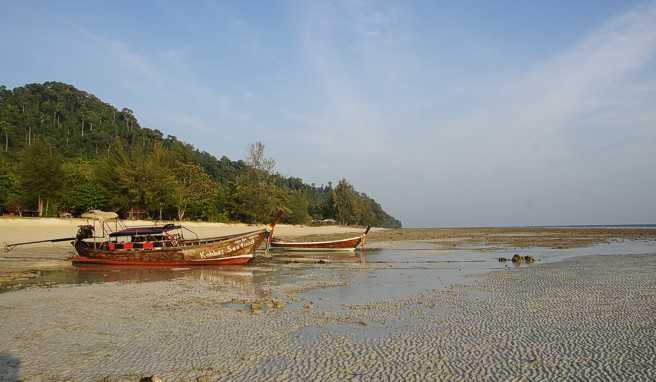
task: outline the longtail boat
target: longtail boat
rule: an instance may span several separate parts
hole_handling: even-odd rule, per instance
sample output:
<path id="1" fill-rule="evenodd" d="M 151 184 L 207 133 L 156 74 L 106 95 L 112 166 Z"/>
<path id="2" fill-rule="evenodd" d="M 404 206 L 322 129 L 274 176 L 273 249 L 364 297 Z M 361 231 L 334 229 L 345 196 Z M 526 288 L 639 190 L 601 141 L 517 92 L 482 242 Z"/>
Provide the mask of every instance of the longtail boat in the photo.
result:
<path id="1" fill-rule="evenodd" d="M 343 251 L 354 252 L 357 247 L 363 245 L 366 241 L 366 237 L 371 227 L 367 227 L 365 231 L 361 235 L 354 237 L 339 240 L 325 241 L 301 242 L 280 241 L 273 238 L 269 245 L 271 250 L 288 251 L 300 251 L 305 252 L 309 251 L 332 252 L 339 252 Z"/>
<path id="2" fill-rule="evenodd" d="M 123 227 L 118 230 L 118 216 L 114 213 L 94 210 L 81 216 L 93 220 L 93 225 L 80 225 L 75 238 L 48 240 L 46 241 L 60 241 L 71 239 L 77 254 L 71 258 L 73 264 L 133 265 L 140 266 L 164 266 L 169 267 L 211 265 L 235 265 L 248 263 L 253 257 L 256 249 L 266 241 L 281 216 L 282 212 L 277 213 L 272 223 L 266 228 L 244 233 L 208 238 L 200 238 L 191 230 L 181 225 L 169 224 L 161 226 Z M 99 223 L 103 233 L 99 236 L 96 236 L 96 223 Z M 196 238 L 190 239 L 184 238 L 184 231 L 192 233 Z M 8 246 L 34 243 L 15 243 Z M 110 228 L 113 222 L 116 230 Z"/>

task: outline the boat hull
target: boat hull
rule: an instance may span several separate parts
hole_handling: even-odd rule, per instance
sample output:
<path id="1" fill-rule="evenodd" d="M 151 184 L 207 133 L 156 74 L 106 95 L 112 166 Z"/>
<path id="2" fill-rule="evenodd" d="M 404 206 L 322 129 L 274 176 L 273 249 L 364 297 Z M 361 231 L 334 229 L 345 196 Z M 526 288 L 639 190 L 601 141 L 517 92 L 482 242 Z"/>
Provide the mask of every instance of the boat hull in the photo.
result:
<path id="1" fill-rule="evenodd" d="M 76 256 L 71 259 L 72 263 L 78 265 L 85 264 L 108 265 L 117 265 L 148 266 L 179 267 L 183 266 L 222 265 L 242 265 L 251 261 L 254 255 L 244 255 L 242 256 L 236 256 L 212 260 L 188 261 L 139 261 L 107 259 L 92 258 L 80 256 Z"/>
<path id="2" fill-rule="evenodd" d="M 266 230 L 261 230 L 241 235 L 195 240 L 186 240 L 175 247 L 147 249 L 129 249 L 109 250 L 103 246 L 99 247 L 93 243 L 78 241 L 74 243 L 77 254 L 71 260 L 73 264 L 129 265 L 142 266 L 167 266 L 171 267 L 186 266 L 231 265 L 239 265 L 248 263 L 253 258 L 255 250 L 263 243 L 266 237 Z"/>
<path id="3" fill-rule="evenodd" d="M 318 242 L 290 242 L 274 241 L 270 243 L 270 250 L 289 251 L 316 252 L 355 252 L 356 247 L 360 245 L 362 241 L 362 236 L 339 240 Z"/>
<path id="4" fill-rule="evenodd" d="M 273 247 L 273 246 L 269 249 L 273 251 L 297 252 L 355 252 L 356 247 L 350 248 L 315 248 L 297 247 L 277 246 Z"/>

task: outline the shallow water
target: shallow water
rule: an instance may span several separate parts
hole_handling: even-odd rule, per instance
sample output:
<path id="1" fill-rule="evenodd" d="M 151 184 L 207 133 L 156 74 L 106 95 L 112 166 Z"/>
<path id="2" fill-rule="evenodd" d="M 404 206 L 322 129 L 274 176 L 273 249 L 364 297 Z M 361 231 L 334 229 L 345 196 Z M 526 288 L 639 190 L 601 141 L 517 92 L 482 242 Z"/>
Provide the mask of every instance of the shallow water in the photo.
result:
<path id="1" fill-rule="evenodd" d="M 117 282 L 145 282 L 184 279 L 195 280 L 216 289 L 238 292 L 242 295 L 254 298 L 270 297 L 275 288 L 284 285 L 288 287 L 311 281 L 339 281 L 341 285 L 328 288 L 310 287 L 300 292 L 300 298 L 312 301 L 316 308 L 334 310 L 349 304 L 363 304 L 382 300 L 409 297 L 425 290 L 445 288 L 450 285 L 465 283 L 473 276 L 495 270 L 511 270 L 519 266 L 535 266 L 576 256 L 588 255 L 656 253 L 656 241 L 639 241 L 618 240 L 609 243 L 580 248 L 566 249 L 532 248 L 498 248 L 494 249 L 462 248 L 452 249 L 436 248 L 435 243 L 418 241 L 393 243 L 394 248 L 366 250 L 365 262 L 315 264 L 277 263 L 261 258 L 253 264 L 244 266 L 185 268 L 148 268 L 93 266 L 76 267 L 68 270 L 42 271 L 40 276 L 22 284 L 25 286 L 51 286 L 61 284 L 75 284 Z M 498 262 L 499 257 L 511 258 L 515 254 L 530 255 L 539 259 L 537 263 L 517 265 L 510 262 Z M 354 255 L 333 255 L 347 257 Z"/>
<path id="2" fill-rule="evenodd" d="M 363 304 L 391 298 L 402 298 L 412 296 L 424 290 L 445 288 L 450 285 L 465 283 L 474 275 L 496 270 L 511 270 L 518 267 L 535 266 L 577 256 L 596 255 L 656 253 L 656 241 L 628 241 L 624 240 L 582 248 L 562 249 L 536 248 L 501 248 L 487 251 L 461 249 L 449 250 L 436 250 L 430 243 L 410 242 L 403 248 L 385 249 L 367 255 L 367 267 L 348 271 L 348 282 L 342 287 L 312 290 L 306 293 L 305 297 L 318 301 L 316 306 L 334 309 L 336 304 Z M 509 259 L 515 254 L 530 255 L 539 259 L 537 263 L 517 265 L 511 262 L 499 262 L 500 256 Z M 330 269 L 329 272 L 344 273 L 341 269 Z"/>

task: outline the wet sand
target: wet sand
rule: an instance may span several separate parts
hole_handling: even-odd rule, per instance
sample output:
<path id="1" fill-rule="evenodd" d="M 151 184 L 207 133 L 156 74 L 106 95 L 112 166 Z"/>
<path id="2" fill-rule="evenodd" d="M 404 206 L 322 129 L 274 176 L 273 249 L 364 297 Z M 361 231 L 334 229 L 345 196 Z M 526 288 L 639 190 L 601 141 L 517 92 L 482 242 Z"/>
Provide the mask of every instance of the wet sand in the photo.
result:
<path id="1" fill-rule="evenodd" d="M 100 381 L 136 380 L 152 374 L 166 380 L 477 380 L 650 380 L 656 379 L 656 255 L 608 255 L 577 257 L 537 266 L 504 269 L 476 277 L 468 277 L 446 288 L 424 290 L 409 296 L 343 305 L 340 295 L 354 279 L 323 271 L 296 273 L 261 265 L 220 271 L 208 270 L 205 275 L 142 283 L 122 282 L 31 288 L 0 294 L 0 376 L 0 380 L 77 380 Z M 282 270 L 280 277 L 272 278 L 267 274 Z M 319 290 L 336 292 L 316 295 Z"/>

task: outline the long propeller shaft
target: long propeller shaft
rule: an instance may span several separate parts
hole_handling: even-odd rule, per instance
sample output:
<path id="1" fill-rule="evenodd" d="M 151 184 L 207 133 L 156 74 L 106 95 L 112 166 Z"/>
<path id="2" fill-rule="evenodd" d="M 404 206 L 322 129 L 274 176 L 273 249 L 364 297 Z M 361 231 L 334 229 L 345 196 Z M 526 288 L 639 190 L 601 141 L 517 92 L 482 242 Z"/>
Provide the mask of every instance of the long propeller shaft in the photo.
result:
<path id="1" fill-rule="evenodd" d="M 15 243 L 8 243 L 10 244 L 5 243 L 3 246 L 3 251 L 7 252 L 17 246 L 24 245 L 41 243 L 52 242 L 56 242 L 69 241 L 76 240 L 76 237 L 67 237 L 69 238 L 65 238 L 51 239 L 34 241 Z"/>

